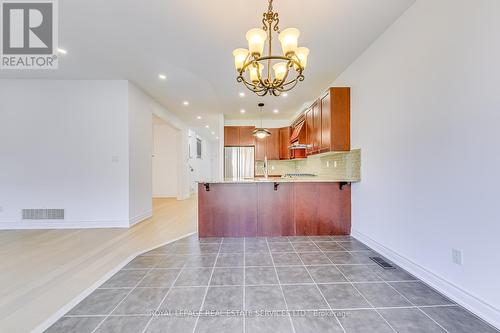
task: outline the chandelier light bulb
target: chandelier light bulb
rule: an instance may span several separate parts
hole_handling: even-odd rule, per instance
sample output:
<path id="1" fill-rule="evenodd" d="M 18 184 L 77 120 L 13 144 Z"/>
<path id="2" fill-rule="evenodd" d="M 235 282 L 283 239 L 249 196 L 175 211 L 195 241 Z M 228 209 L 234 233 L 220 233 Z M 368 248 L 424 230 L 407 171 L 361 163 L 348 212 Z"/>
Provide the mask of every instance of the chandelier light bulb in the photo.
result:
<path id="1" fill-rule="evenodd" d="M 237 71 L 240 71 L 242 68 L 244 64 L 246 59 L 249 52 L 247 49 L 240 48 L 233 50 L 233 54 L 235 63 L 235 67 Z"/>
<path id="2" fill-rule="evenodd" d="M 249 73 L 251 82 L 258 83 L 259 81 L 259 76 L 261 76 L 263 68 L 263 66 L 258 63 L 255 64 L 257 65 L 252 65 L 248 67 L 249 69 Z"/>
<path id="3" fill-rule="evenodd" d="M 309 53 L 310 52 L 308 48 L 304 47 L 298 47 L 295 53 L 303 69 L 305 69 L 307 65 L 307 61 Z M 295 66 L 296 68 L 296 65 Z"/>
<path id="4" fill-rule="evenodd" d="M 286 56 L 288 56 L 296 51 L 298 43 L 298 39 L 300 35 L 300 31 L 298 29 L 294 28 L 288 28 L 284 30 L 279 34 L 278 38 L 281 44 L 283 53 Z"/>
<path id="5" fill-rule="evenodd" d="M 249 52 L 253 55 L 259 56 L 263 54 L 265 42 L 267 38 L 267 34 L 266 33 L 263 29 L 255 28 L 250 30 L 246 33 L 246 37 L 248 44 L 249 48 Z"/>
<path id="6" fill-rule="evenodd" d="M 274 74 L 275 79 L 279 81 L 283 81 L 287 73 L 287 63 L 285 62 L 280 62 L 275 64 L 274 64 L 272 68 L 273 68 Z"/>

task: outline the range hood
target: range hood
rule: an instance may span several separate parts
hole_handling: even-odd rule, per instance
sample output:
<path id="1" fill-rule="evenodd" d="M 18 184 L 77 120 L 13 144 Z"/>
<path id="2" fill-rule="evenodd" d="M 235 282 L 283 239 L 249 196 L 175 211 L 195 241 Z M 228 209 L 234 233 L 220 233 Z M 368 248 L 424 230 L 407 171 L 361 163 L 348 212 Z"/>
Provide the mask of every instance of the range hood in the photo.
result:
<path id="1" fill-rule="evenodd" d="M 292 134 L 290 138 L 290 142 L 292 145 L 297 142 L 299 141 L 299 137 L 301 136 L 301 132 L 303 131 L 305 123 L 305 119 L 301 121 L 294 127 Z"/>

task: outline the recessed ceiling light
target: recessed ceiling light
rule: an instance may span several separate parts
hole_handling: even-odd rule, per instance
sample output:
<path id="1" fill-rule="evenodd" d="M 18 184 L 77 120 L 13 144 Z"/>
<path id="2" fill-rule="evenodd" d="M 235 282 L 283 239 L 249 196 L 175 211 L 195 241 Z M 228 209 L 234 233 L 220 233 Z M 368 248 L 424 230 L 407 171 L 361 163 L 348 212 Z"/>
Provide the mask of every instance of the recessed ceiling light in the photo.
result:
<path id="1" fill-rule="evenodd" d="M 215 135 L 215 132 L 213 131 L 210 133 L 213 135 Z"/>
<path id="2" fill-rule="evenodd" d="M 197 116 L 197 119 L 200 120 L 203 118 L 201 116 Z"/>
<path id="3" fill-rule="evenodd" d="M 283 93 L 282 95 L 283 97 L 287 97 L 288 95 L 288 93 Z"/>
<path id="4" fill-rule="evenodd" d="M 218 136 L 215 137 L 218 141 L 219 137 Z"/>
<path id="5" fill-rule="evenodd" d="M 160 74 L 159 73 L 158 78 L 162 80 L 166 80 L 166 78 L 167 78 L 165 74 Z"/>
<path id="6" fill-rule="evenodd" d="M 206 128 L 209 128 L 209 125 L 205 125 Z"/>
<path id="7" fill-rule="evenodd" d="M 67 50 L 60 48 L 59 49 L 58 47 L 57 52 L 63 54 L 67 54 Z"/>
<path id="8" fill-rule="evenodd" d="M 183 105 L 188 106 L 189 104 L 189 102 L 188 101 L 184 101 L 183 104 Z"/>
<path id="9" fill-rule="evenodd" d="M 279 113 L 279 110 L 278 109 L 274 109 L 273 112 L 275 113 Z"/>
<path id="10" fill-rule="evenodd" d="M 244 97 L 245 95 L 245 93 L 244 92 L 240 92 L 239 95 L 240 97 Z"/>
<path id="11" fill-rule="evenodd" d="M 241 109 L 240 112 L 240 113 L 244 114 L 246 112 L 245 109 Z"/>

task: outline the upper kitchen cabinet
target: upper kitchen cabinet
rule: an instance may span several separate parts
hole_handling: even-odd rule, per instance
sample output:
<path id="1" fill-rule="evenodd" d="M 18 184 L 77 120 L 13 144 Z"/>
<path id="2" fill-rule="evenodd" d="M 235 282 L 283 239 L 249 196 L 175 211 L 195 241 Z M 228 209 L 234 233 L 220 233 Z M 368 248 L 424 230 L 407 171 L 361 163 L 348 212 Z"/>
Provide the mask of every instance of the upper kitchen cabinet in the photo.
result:
<path id="1" fill-rule="evenodd" d="M 322 96 L 320 101 L 321 111 L 321 135 L 320 152 L 337 151 L 350 151 L 350 88 L 346 87 L 340 87 L 338 88 L 330 88 L 325 95 Z"/>
<path id="2" fill-rule="evenodd" d="M 307 154 L 312 154 L 314 150 L 313 146 L 314 136 L 314 128 L 313 113 L 312 108 L 309 108 L 309 109 L 305 111 L 305 116 L 306 136 L 306 144 L 309 145 L 307 149 Z"/>
<path id="3" fill-rule="evenodd" d="M 282 160 L 286 160 L 291 158 L 289 146 L 290 146 L 291 131 L 290 127 L 279 128 L 279 159 Z"/>
<path id="4" fill-rule="evenodd" d="M 321 106 L 319 101 L 317 101 L 317 102 L 313 104 L 312 110 L 313 116 L 313 126 L 312 143 L 313 147 L 312 149 L 312 153 L 318 153 L 320 149 L 321 143 Z"/>
<path id="5" fill-rule="evenodd" d="M 280 137 L 279 128 L 270 128 L 268 129 L 271 133 L 272 134 L 265 139 L 267 139 L 266 144 L 266 151 L 267 159 L 270 160 L 279 160 L 280 158 Z"/>
<path id="6" fill-rule="evenodd" d="M 331 88 L 307 110 L 305 111 L 306 127 L 306 143 L 311 146 L 307 150 L 308 155 L 333 151 L 350 151 L 350 88 L 346 87 Z"/>
<path id="7" fill-rule="evenodd" d="M 252 132 L 256 127 L 250 126 L 224 126 L 224 146 L 251 146 L 255 145 L 254 138 Z"/>

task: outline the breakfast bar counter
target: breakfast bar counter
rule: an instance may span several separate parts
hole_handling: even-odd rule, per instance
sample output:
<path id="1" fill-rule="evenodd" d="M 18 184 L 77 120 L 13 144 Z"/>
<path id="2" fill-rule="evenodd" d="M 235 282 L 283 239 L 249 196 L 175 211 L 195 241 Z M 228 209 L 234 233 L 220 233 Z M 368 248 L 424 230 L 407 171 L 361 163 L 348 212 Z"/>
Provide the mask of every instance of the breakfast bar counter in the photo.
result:
<path id="1" fill-rule="evenodd" d="M 204 182 L 198 184 L 198 224 L 200 237 L 234 237 L 287 236 L 345 235 L 350 234 L 351 224 L 351 193 L 350 180 L 304 179 L 291 179 L 277 178 L 270 179 L 234 181 Z"/>

